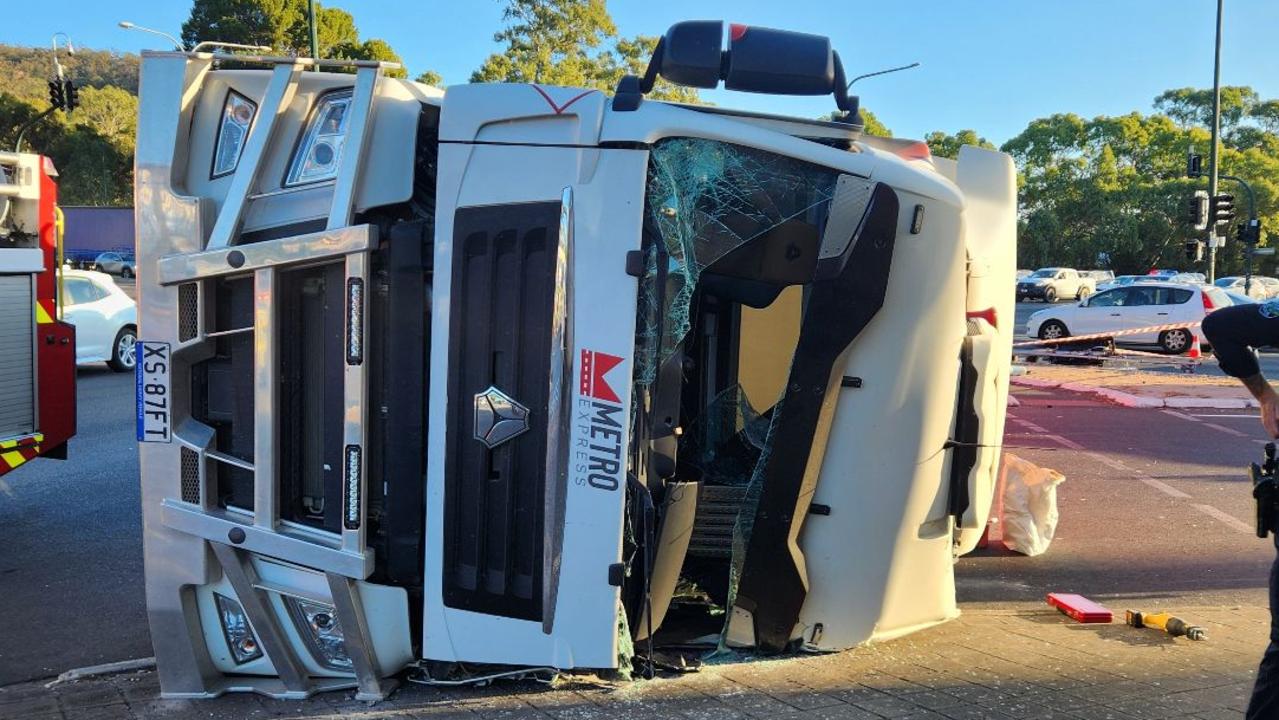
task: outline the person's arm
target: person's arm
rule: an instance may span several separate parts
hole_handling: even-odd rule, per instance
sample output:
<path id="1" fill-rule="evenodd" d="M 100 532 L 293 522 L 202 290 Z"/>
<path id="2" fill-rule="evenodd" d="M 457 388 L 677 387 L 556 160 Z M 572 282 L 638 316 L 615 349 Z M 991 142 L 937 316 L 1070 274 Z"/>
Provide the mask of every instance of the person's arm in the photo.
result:
<path id="1" fill-rule="evenodd" d="M 1279 396 L 1271 385 L 1260 372 L 1240 380 L 1259 403 L 1262 423 L 1270 437 L 1279 438 Z"/>

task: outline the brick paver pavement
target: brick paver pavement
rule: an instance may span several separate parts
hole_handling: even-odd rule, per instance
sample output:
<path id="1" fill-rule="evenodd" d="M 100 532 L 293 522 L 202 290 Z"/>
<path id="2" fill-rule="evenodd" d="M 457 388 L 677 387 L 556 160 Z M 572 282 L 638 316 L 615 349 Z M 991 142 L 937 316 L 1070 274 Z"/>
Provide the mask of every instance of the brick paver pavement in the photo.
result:
<path id="1" fill-rule="evenodd" d="M 154 672 L 129 673 L 46 687 L 39 682 L 0 688 L 0 720 L 110 720 L 176 718 L 232 719 L 282 717 L 298 718 L 555 720 L 732 720 L 754 718 L 773 720 L 995 720 L 1220 719 L 1241 717 L 1268 628 L 1268 613 L 1261 607 L 1177 607 L 1177 613 L 1209 629 L 1209 641 L 1195 643 L 1121 625 L 1079 625 L 1041 605 L 1009 604 L 968 610 L 960 620 L 894 641 L 841 653 L 707 665 L 698 673 L 649 681 L 610 684 L 571 676 L 548 688 L 534 683 L 501 683 L 485 688 L 441 688 L 407 685 L 386 702 L 370 705 L 353 701 L 350 693 L 329 693 L 301 702 L 276 701 L 251 695 L 234 695 L 206 701 L 160 700 Z"/>

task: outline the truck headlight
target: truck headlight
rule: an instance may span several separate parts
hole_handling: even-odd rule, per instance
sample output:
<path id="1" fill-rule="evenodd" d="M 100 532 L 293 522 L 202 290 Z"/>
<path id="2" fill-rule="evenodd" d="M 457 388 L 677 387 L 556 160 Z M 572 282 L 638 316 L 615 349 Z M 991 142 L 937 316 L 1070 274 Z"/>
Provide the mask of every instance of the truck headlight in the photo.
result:
<path id="1" fill-rule="evenodd" d="M 223 633 L 236 664 L 243 664 L 261 657 L 263 654 L 241 605 L 237 601 L 214 592 L 215 603 Z"/>
<path id="2" fill-rule="evenodd" d="M 333 179 L 336 175 L 346 135 L 349 111 L 352 100 L 352 91 L 347 89 L 328 93 L 321 98 L 312 114 L 301 143 L 291 161 L 285 185 L 292 186 Z"/>
<path id="3" fill-rule="evenodd" d="M 284 599 L 293 623 L 316 661 L 327 668 L 337 670 L 352 670 L 353 664 L 345 649 L 343 630 L 338 622 L 335 607 L 287 596 Z"/>
<path id="4" fill-rule="evenodd" d="M 215 147 L 212 177 L 216 178 L 233 172 L 237 165 L 257 109 L 256 104 L 244 96 L 234 91 L 229 91 L 224 106 Z"/>

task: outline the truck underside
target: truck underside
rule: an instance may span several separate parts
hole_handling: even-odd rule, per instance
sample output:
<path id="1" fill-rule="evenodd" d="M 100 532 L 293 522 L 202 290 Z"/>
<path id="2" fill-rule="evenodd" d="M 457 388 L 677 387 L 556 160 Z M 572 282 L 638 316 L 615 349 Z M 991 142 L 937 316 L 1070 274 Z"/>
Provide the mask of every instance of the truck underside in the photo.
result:
<path id="1" fill-rule="evenodd" d="M 204 696 L 245 689 L 288 698 L 355 684 L 365 698 L 385 695 L 389 678 L 415 659 L 557 668 L 617 668 L 634 640 L 655 646 L 837 649 L 914 630 L 955 616 L 952 560 L 973 547 L 986 522 L 1006 402 L 1014 247 L 1014 173 L 1005 155 L 966 147 L 957 163 L 859 142 L 856 125 L 713 112 L 579 90 L 528 85 L 456 86 L 447 93 L 382 76 L 378 63 L 349 63 L 356 75 L 303 72 L 323 61 L 253 58 L 268 70 L 217 70 L 210 54 L 147 53 L 142 67 L 137 216 L 142 357 L 139 403 L 168 403 L 140 429 L 149 614 L 165 695 Z"/>

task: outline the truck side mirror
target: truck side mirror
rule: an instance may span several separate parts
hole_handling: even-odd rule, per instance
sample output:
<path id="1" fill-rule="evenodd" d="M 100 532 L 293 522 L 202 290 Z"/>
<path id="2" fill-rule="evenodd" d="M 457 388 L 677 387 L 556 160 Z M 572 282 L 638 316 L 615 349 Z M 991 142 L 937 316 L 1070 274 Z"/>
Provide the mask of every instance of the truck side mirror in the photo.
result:
<path id="1" fill-rule="evenodd" d="M 675 84 L 706 89 L 714 89 L 720 81 L 723 31 L 723 23 L 719 21 L 689 21 L 678 23 L 670 28 L 660 42 L 661 52 L 653 58 L 660 63 L 658 71 L 663 78 Z"/>
<path id="2" fill-rule="evenodd" d="M 847 94 L 847 83 L 838 53 L 832 51 L 829 37 L 735 24 L 730 25 L 728 45 L 724 50 L 724 23 L 720 21 L 686 21 L 674 24 L 659 41 L 643 77 L 626 76 L 619 82 L 613 103 L 613 110 L 626 111 L 638 108 L 643 95 L 651 91 L 659 75 L 674 84 L 713 90 L 722 79 L 726 88 L 748 92 L 790 95 L 833 95 L 838 108 L 859 124 L 858 99 Z"/>
<path id="3" fill-rule="evenodd" d="M 835 88 L 835 57 L 828 37 L 774 29 L 749 27 L 735 24 L 730 26 L 730 38 L 727 67 L 724 75 L 726 88 L 749 92 L 800 95 L 823 95 L 838 91 L 842 94 L 844 87 Z"/>

